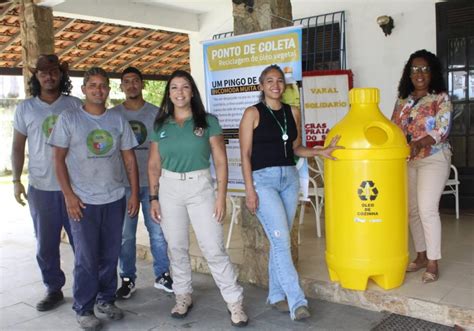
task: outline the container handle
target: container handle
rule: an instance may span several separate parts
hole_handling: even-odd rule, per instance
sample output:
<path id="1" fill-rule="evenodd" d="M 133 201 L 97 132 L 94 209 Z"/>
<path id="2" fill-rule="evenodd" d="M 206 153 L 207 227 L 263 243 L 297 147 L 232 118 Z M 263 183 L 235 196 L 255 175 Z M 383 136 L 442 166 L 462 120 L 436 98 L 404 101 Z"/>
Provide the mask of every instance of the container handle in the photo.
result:
<path id="1" fill-rule="evenodd" d="M 366 138 L 368 142 L 372 145 L 379 147 L 392 142 L 393 138 L 393 131 L 389 126 L 382 122 L 372 122 L 365 127 L 364 132 Z"/>

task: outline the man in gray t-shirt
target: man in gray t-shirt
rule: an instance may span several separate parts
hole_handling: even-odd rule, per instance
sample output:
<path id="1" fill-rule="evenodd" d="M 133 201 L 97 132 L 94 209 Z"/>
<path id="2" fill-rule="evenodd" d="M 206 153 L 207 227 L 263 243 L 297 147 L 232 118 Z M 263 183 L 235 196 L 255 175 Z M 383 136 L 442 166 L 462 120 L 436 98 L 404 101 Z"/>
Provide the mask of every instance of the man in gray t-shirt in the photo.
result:
<path id="1" fill-rule="evenodd" d="M 121 88 L 127 99 L 121 104 L 111 109 L 124 115 L 130 124 L 139 144 L 134 150 L 137 158 L 140 183 L 140 201 L 145 225 L 148 231 L 150 243 L 150 248 L 153 258 L 153 266 L 155 278 L 154 287 L 172 293 L 172 281 L 169 271 L 169 261 L 167 251 L 167 244 L 160 225 L 152 220 L 149 213 L 150 209 L 147 166 L 151 134 L 153 130 L 154 121 L 158 113 L 159 108 L 145 101 L 142 94 L 143 84 L 143 78 L 141 72 L 133 67 L 128 67 L 121 73 Z M 135 290 L 136 270 L 136 236 L 138 216 L 132 217 L 125 213 L 122 236 L 122 243 L 119 263 L 122 285 L 116 292 L 118 299 L 128 299 Z M 127 199 L 130 195 L 130 190 L 127 186 L 126 191 Z"/>
<path id="2" fill-rule="evenodd" d="M 112 319 L 121 319 L 124 313 L 114 304 L 117 285 L 117 264 L 120 251 L 123 219 L 126 207 L 124 181 L 121 163 L 123 162 L 130 185 L 130 197 L 128 201 L 127 212 L 132 217 L 136 215 L 139 207 L 138 198 L 139 183 L 136 159 L 133 149 L 138 143 L 127 120 L 118 112 L 106 110 L 105 104 L 110 90 L 108 77 L 105 71 L 99 68 L 92 68 L 85 73 L 82 90 L 86 97 L 85 106 L 65 112 L 60 116 L 48 142 L 54 146 L 54 162 L 59 183 L 64 196 L 76 247 L 73 290 L 74 300 L 73 306 L 79 325 L 83 328 L 98 329 L 102 323 L 94 314 L 94 303 L 99 311 Z"/>
<path id="3" fill-rule="evenodd" d="M 47 290 L 47 294 L 36 306 L 37 311 L 46 311 L 52 309 L 65 300 L 61 289 L 65 283 L 65 276 L 60 266 L 60 251 L 61 229 L 65 229 L 72 247 L 73 243 L 67 214 L 63 197 L 52 166 L 52 148 L 46 143 L 59 115 L 67 109 L 83 105 L 79 99 L 69 95 L 72 87 L 67 71 L 67 63 L 60 63 L 58 57 L 53 54 L 39 56 L 35 68 L 30 68 L 33 74 L 28 84 L 32 98 L 27 99 L 18 105 L 14 116 L 14 131 L 12 149 L 12 165 L 14 189 L 14 194 L 18 203 L 25 205 L 23 198 L 27 200 L 32 218 L 37 242 L 37 261 L 41 271 L 43 282 Z M 26 141 L 28 145 L 29 160 L 28 165 L 28 195 L 21 181 L 21 176 L 24 164 Z"/>

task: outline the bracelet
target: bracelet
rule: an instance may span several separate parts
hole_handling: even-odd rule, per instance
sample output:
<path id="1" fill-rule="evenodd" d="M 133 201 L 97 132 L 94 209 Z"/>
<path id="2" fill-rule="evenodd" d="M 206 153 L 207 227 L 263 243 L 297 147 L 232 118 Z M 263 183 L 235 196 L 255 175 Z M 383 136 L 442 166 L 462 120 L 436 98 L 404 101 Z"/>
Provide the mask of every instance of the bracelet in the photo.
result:
<path id="1" fill-rule="evenodd" d="M 152 200 L 157 200 L 157 201 L 159 200 L 158 195 L 149 195 L 149 202 L 154 201 Z"/>
<path id="2" fill-rule="evenodd" d="M 19 179 L 13 179 L 12 182 L 15 183 L 21 183 L 21 180 Z"/>

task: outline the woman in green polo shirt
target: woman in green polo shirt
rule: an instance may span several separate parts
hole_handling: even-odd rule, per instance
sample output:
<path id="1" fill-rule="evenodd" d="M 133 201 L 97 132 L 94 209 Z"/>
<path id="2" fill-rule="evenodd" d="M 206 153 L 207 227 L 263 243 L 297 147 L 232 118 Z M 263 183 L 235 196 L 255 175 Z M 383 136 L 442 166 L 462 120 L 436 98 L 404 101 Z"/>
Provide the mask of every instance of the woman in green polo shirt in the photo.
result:
<path id="1" fill-rule="evenodd" d="M 148 167 L 151 208 L 151 217 L 160 224 L 168 244 L 171 271 L 173 278 L 173 289 L 176 296 L 176 304 L 170 312 L 173 317 L 184 318 L 192 307 L 192 292 L 188 229 L 191 222 L 201 250 L 208 263 L 210 270 L 231 314 L 231 323 L 235 326 L 246 326 L 249 320 L 242 307 L 243 291 L 236 281 L 236 274 L 224 247 L 222 222 L 225 215 L 227 180 L 228 176 L 226 152 L 221 128 L 216 117 L 206 113 L 197 87 L 190 73 L 178 70 L 172 74 L 165 88 L 165 95 L 161 105 L 161 110 L 155 122 L 155 130 L 152 135 Z M 209 168 L 211 153 L 214 161 L 217 180 L 217 197 L 214 190 Z"/>

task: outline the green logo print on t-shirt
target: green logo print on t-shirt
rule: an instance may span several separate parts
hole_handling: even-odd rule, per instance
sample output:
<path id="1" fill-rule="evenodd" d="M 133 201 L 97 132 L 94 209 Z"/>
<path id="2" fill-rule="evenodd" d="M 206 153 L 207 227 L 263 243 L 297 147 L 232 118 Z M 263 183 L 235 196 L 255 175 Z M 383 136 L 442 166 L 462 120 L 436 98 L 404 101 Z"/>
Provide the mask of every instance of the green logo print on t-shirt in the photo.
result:
<path id="1" fill-rule="evenodd" d="M 147 135 L 147 131 L 146 127 L 143 123 L 139 121 L 131 120 L 129 123 L 133 131 L 137 141 L 139 145 L 141 145 L 146 141 Z"/>
<path id="2" fill-rule="evenodd" d="M 107 130 L 97 129 L 90 132 L 87 138 L 87 146 L 90 152 L 96 155 L 100 156 L 104 155 L 110 151 L 113 145 L 113 137 Z"/>
<path id="3" fill-rule="evenodd" d="M 51 115 L 44 119 L 42 126 L 42 132 L 48 139 L 56 123 L 58 116 L 59 115 Z"/>

